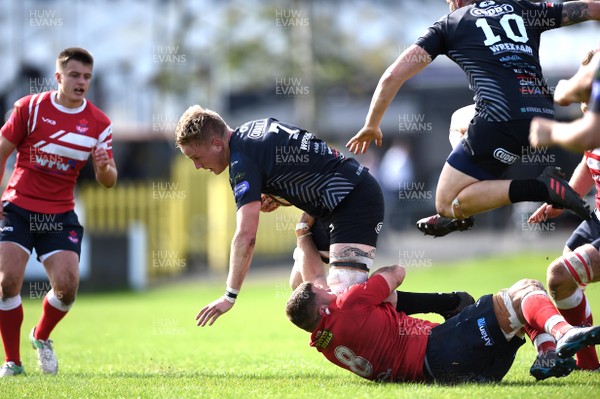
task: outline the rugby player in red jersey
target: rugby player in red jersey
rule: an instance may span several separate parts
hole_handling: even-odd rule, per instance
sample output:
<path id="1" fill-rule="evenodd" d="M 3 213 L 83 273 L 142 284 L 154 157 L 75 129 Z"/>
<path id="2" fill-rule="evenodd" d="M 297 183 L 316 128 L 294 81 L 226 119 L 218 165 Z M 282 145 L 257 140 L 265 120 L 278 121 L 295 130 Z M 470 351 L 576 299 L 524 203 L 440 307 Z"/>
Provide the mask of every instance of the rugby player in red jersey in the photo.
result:
<path id="1" fill-rule="evenodd" d="M 74 188 L 80 171 L 91 156 L 96 179 L 105 188 L 113 187 L 117 180 L 117 170 L 112 155 L 112 125 L 108 117 L 85 98 L 92 78 L 93 56 L 84 48 L 67 48 L 58 55 L 55 75 L 58 85 L 58 90 L 28 95 L 16 101 L 12 114 L 0 131 L 0 177 L 4 174 L 7 159 L 15 149 L 17 153 L 14 171 L 2 196 L 0 228 L 0 330 L 5 353 L 5 363 L 0 369 L 0 377 L 24 374 L 20 354 L 20 332 L 23 319 L 23 310 L 20 293 L 26 265 L 33 249 L 46 270 L 51 286 L 43 301 L 41 318 L 30 334 L 30 341 L 37 354 L 39 368 L 46 374 L 57 374 L 58 364 L 49 335 L 67 313 L 75 300 L 79 281 L 79 259 L 83 230 L 74 211 Z"/>
<path id="2" fill-rule="evenodd" d="M 528 279 L 522 280 L 494 295 L 485 295 L 453 317 L 441 324 L 411 317 L 396 310 L 394 302 L 396 289 L 405 279 L 405 269 L 397 265 L 380 268 L 364 283 L 354 285 L 337 297 L 324 287 L 307 282 L 298 286 L 287 303 L 286 314 L 295 325 L 311 333 L 311 344 L 331 362 L 364 378 L 380 382 L 433 381 L 447 383 L 500 381 L 511 367 L 518 349 L 524 342 L 524 326 L 537 331 L 545 331 L 556 340 L 555 377 L 568 375 L 575 367 L 574 354 L 583 347 L 600 343 L 600 327 L 573 327 L 560 315 L 540 282 Z"/>

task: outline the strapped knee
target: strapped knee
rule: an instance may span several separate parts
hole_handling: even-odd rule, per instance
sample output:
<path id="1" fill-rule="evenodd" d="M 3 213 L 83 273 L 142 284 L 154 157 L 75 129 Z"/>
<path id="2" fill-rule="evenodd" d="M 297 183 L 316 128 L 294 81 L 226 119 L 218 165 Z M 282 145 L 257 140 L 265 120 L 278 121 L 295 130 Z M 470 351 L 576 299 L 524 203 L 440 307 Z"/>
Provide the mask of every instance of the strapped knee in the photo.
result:
<path id="1" fill-rule="evenodd" d="M 595 250 L 595 248 L 586 245 L 578 248 L 572 252 L 562 256 L 562 262 L 565 267 L 576 283 L 583 288 L 594 279 L 593 270 L 592 270 L 590 257 L 587 251 L 591 250 Z"/>
<path id="2" fill-rule="evenodd" d="M 465 217 L 464 213 L 463 213 L 461 205 L 457 196 L 452 202 L 451 204 L 451 208 L 452 214 L 454 219 L 464 219 Z"/>

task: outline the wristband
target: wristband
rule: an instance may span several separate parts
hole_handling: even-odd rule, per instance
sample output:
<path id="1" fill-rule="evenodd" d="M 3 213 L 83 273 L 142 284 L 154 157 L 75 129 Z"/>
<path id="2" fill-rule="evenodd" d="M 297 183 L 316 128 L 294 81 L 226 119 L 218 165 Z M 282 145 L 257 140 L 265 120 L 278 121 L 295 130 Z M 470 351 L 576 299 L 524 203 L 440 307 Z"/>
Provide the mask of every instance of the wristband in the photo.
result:
<path id="1" fill-rule="evenodd" d="M 310 228 L 310 226 L 306 223 L 298 223 L 296 226 L 295 230 L 297 231 L 300 230 L 306 230 Z"/>
<path id="2" fill-rule="evenodd" d="M 224 298 L 231 303 L 235 303 L 236 300 L 239 293 L 239 290 L 231 288 L 232 287 L 227 287 L 224 296 Z"/>

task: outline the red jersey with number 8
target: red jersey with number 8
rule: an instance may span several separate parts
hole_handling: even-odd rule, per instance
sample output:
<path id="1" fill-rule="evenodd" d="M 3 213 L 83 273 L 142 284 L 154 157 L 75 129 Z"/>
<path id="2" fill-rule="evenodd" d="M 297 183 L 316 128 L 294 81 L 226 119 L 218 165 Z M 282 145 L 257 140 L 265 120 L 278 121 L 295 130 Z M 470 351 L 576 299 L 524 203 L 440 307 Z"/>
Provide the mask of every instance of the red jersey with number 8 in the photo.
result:
<path id="1" fill-rule="evenodd" d="M 111 121 L 101 110 L 85 99 L 80 107 L 72 109 L 64 107 L 56 102 L 56 92 L 52 91 L 26 96 L 16 102 L 12 114 L 0 131 L 1 135 L 17 147 L 17 156 L 14 170 L 2 197 L 2 201 L 8 201 L 28 210 L 41 213 L 63 213 L 74 209 L 74 188 L 80 171 L 86 163 L 94 148 L 104 148 L 112 159 L 112 128 Z"/>
<path id="2" fill-rule="evenodd" d="M 310 345 L 316 348 L 331 362 L 364 378 L 381 382 L 423 381 L 425 377 L 423 371 L 424 358 L 431 329 L 439 324 L 411 317 L 397 311 L 392 304 L 383 301 L 390 295 L 389 285 L 382 276 L 374 275 L 367 282 L 350 287 L 331 302 L 319 325 L 312 333 Z"/>

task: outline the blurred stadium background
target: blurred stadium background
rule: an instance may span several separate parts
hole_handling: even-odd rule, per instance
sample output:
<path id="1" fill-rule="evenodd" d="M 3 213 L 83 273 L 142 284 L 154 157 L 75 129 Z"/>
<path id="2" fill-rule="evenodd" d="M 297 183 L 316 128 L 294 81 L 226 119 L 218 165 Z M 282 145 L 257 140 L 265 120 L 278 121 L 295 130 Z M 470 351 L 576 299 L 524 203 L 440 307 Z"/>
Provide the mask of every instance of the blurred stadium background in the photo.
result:
<path id="1" fill-rule="evenodd" d="M 239 1 L 193 0 L 90 0 L 1 0 L 0 5 L 0 109 L 7 117 L 15 100 L 27 94 L 55 89 L 54 60 L 59 51 L 68 46 L 84 46 L 95 55 L 94 77 L 89 98 L 113 120 L 114 152 L 119 171 L 119 185 L 109 192 L 94 183 L 91 168 L 83 171 L 78 188 L 78 206 L 87 235 L 82 261 L 82 290 L 138 288 L 191 274 L 226 271 L 230 241 L 235 225 L 235 207 L 225 174 L 218 178 L 195 170 L 174 147 L 173 132 L 180 114 L 194 102 L 217 111 L 234 127 L 247 120 L 271 116 L 306 127 L 339 148 L 362 126 L 373 90 L 384 69 L 432 23 L 449 10 L 444 0 L 331 0 Z M 570 214 L 534 227 L 524 222 L 537 204 L 515 205 L 479 216 L 474 230 L 437 240 L 417 235 L 413 222 L 434 212 L 435 184 L 450 147 L 447 135 L 451 111 L 473 102 L 463 72 L 446 58 L 439 58 L 405 86 L 387 114 L 383 124 L 384 146 L 358 158 L 383 182 L 388 211 L 377 263 L 404 262 L 415 267 L 428 267 L 436 262 L 469 255 L 550 247 L 556 255 L 578 220 Z M 558 80 L 575 72 L 584 53 L 599 45 L 600 23 L 587 23 L 543 34 L 540 57 L 551 91 Z M 289 261 L 295 241 L 293 231 L 299 211 L 288 208 L 262 215 L 253 268 Z M 560 164 L 569 175 L 581 157 L 558 149 L 539 149 L 511 168 L 510 176 L 535 177 L 548 164 Z M 577 107 L 557 107 L 558 119 L 572 119 L 580 115 Z M 33 260 L 26 274 L 31 281 L 44 277 L 42 266 Z M 11 160 L 5 178 L 10 175 Z"/>

